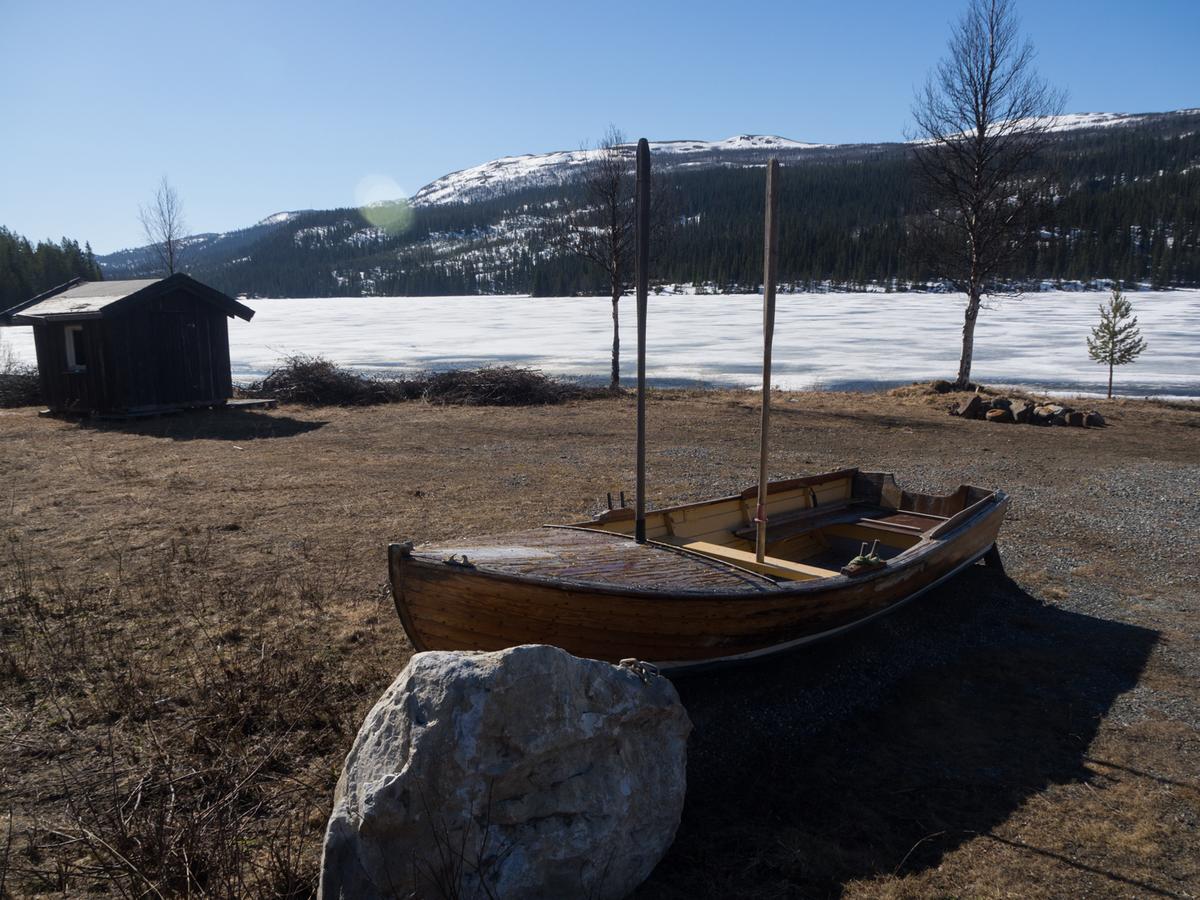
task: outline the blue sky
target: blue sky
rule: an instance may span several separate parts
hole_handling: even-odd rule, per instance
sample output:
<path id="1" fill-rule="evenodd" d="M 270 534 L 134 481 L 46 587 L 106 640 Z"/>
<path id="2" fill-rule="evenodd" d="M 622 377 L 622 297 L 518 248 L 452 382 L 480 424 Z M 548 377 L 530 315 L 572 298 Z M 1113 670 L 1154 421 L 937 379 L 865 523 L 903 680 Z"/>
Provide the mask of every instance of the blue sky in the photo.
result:
<path id="1" fill-rule="evenodd" d="M 163 173 L 177 186 L 194 232 L 241 227 L 279 210 L 353 205 L 363 179 L 388 177 L 410 193 L 442 174 L 504 155 L 578 147 L 614 123 L 632 137 L 717 139 L 741 133 L 768 133 L 821 142 L 901 139 L 907 128 L 912 91 L 939 56 L 964 0 L 809 2 L 461 2 L 328 2 L 58 3 L 0 0 L 0 123 L 0 223 L 34 239 L 69 235 L 105 252 L 142 242 L 135 212 Z M 1047 80 L 1069 90 L 1069 111 L 1151 111 L 1200 106 L 1200 0 L 1024 2 L 1018 6 Z"/>

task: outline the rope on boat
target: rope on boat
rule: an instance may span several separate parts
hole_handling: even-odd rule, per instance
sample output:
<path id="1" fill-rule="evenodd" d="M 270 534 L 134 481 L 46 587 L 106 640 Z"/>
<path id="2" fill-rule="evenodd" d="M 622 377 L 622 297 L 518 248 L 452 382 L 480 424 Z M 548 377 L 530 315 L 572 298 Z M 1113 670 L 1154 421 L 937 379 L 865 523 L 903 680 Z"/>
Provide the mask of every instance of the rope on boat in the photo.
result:
<path id="1" fill-rule="evenodd" d="M 644 683 L 649 683 L 650 679 L 660 676 L 660 671 L 658 667 L 646 662 L 633 658 L 626 658 L 619 661 L 619 665 L 633 672 Z"/>

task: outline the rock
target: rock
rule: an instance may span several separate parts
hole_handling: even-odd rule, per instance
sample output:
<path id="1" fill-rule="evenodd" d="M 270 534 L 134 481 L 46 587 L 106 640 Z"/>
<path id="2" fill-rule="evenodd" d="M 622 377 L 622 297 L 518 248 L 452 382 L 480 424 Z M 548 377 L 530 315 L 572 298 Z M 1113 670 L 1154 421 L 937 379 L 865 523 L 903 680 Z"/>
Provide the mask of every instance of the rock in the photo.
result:
<path id="1" fill-rule="evenodd" d="M 983 400 L 977 393 L 968 399 L 960 403 L 955 414 L 961 417 L 969 419 L 977 419 L 983 417 Z"/>
<path id="2" fill-rule="evenodd" d="M 1104 418 L 1098 411 L 1091 411 L 1087 413 L 1085 420 L 1085 425 L 1088 427 L 1103 427 L 1106 423 Z"/>
<path id="3" fill-rule="evenodd" d="M 418 652 L 369 713 L 347 757 L 325 838 L 319 896 L 326 899 L 413 896 L 485 896 L 502 898 L 625 897 L 647 877 L 673 840 L 684 802 L 687 737 L 692 727 L 670 680 L 637 669 L 577 658 L 553 646 L 529 645 L 491 653 Z"/>
<path id="4" fill-rule="evenodd" d="M 1014 419 L 1017 423 L 1029 424 L 1032 420 L 1035 407 L 1030 402 L 1022 402 L 1012 408 Z"/>
<path id="5" fill-rule="evenodd" d="M 1066 424 L 1075 427 L 1081 427 L 1084 425 L 1086 417 L 1083 412 L 1075 411 L 1066 412 Z"/>
<path id="6" fill-rule="evenodd" d="M 1072 409 L 1056 404 L 1046 404 L 1036 408 L 1034 412 L 1034 417 L 1040 424 L 1057 425 L 1065 425 Z"/>
<path id="7" fill-rule="evenodd" d="M 988 421 L 999 423 L 1011 423 L 1015 421 L 1011 410 L 1006 408 L 995 408 L 988 411 L 985 416 Z"/>
<path id="8" fill-rule="evenodd" d="M 1053 408 L 1048 405 L 1043 405 L 1035 408 L 1033 414 L 1033 419 L 1036 424 L 1047 425 L 1052 425 L 1056 414 Z"/>
<path id="9" fill-rule="evenodd" d="M 991 407 L 994 409 L 1009 409 L 1013 406 L 1011 399 L 1005 398 L 995 398 L 991 400 Z"/>
<path id="10" fill-rule="evenodd" d="M 951 381 L 939 379 L 930 383 L 930 387 L 935 393 L 940 394 L 949 393 L 956 390 L 955 386 Z"/>

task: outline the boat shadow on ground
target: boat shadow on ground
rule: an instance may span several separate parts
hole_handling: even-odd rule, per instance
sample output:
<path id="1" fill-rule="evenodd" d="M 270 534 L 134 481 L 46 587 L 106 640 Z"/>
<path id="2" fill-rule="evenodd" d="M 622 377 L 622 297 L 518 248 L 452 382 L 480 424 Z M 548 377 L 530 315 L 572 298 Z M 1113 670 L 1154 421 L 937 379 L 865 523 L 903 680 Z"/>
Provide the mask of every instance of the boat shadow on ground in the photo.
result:
<path id="1" fill-rule="evenodd" d="M 1084 754 L 1115 699 L 1136 684 L 1157 639 L 1157 632 L 1047 606 L 993 570 L 975 567 L 906 609 L 847 636 L 763 664 L 677 679 L 677 686 L 695 726 L 689 746 L 688 798 L 674 845 L 636 898 L 838 895 L 849 880 L 913 873 L 938 865 L 945 853 L 1004 822 L 1026 799 L 1051 785 L 1088 780 Z M 1102 872 L 1118 888 L 1144 888 L 1114 873 Z"/>
<path id="2" fill-rule="evenodd" d="M 178 441 L 203 440 L 248 441 L 257 439 L 294 437 L 323 427 L 327 422 L 302 420 L 283 415 L 236 409 L 192 410 L 146 418 L 120 419 L 82 419 L 79 427 L 108 432 L 116 432 L 162 438 Z"/>

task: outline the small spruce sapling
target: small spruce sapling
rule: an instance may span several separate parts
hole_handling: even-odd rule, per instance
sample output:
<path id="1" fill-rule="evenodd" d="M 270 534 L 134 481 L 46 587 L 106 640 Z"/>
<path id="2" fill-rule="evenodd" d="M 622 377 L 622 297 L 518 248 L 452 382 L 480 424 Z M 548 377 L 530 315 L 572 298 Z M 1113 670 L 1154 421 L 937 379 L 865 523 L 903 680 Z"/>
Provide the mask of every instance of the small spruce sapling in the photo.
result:
<path id="1" fill-rule="evenodd" d="M 1107 398 L 1112 399 L 1113 367 L 1133 362 L 1145 349 L 1146 344 L 1139 331 L 1136 316 L 1132 316 L 1132 303 L 1122 295 L 1119 286 L 1114 286 L 1109 302 L 1099 306 L 1100 321 L 1092 330 L 1092 334 L 1087 340 L 1089 356 L 1098 363 L 1107 364 L 1109 369 Z"/>

